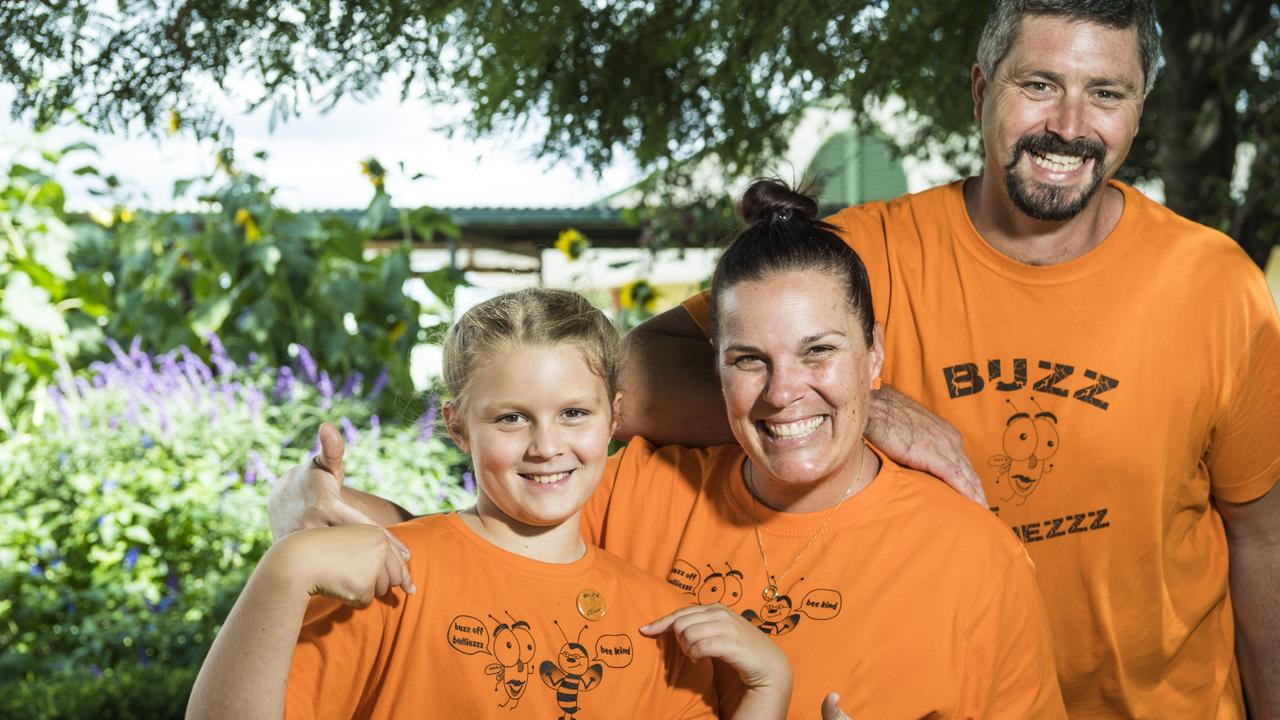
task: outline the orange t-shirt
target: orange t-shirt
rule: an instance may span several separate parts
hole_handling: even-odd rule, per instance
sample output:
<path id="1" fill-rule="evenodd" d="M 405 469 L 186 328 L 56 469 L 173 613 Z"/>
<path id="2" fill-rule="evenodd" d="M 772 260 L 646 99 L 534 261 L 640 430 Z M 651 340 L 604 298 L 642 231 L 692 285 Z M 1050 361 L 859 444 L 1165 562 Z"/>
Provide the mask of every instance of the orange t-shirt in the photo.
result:
<path id="1" fill-rule="evenodd" d="M 742 478 L 744 453 L 735 445 L 701 450 L 672 446 L 657 449 L 637 437 L 611 459 L 601 485 L 583 512 L 583 528 L 595 542 L 681 589 L 688 603 L 722 602 L 744 616 L 783 647 L 792 662 L 794 682 L 789 718 L 818 717 L 822 699 L 832 690 L 841 693 L 843 709 L 855 718 L 1038 718 L 1063 716 L 1047 622 L 1026 551 L 992 516 L 927 476 L 899 467 L 879 454 L 883 465 L 874 482 L 834 510 L 793 514 L 774 511 L 753 501 Z M 763 599 L 767 565 L 783 594 L 771 602 Z"/>
<path id="2" fill-rule="evenodd" d="M 958 182 L 914 195 L 850 208 L 830 218 L 867 264 L 878 320 L 886 326 L 883 379 L 959 427 L 995 512 L 1022 539 L 1031 555 L 1053 628 L 1063 694 L 1072 715 L 1112 714 L 1135 717 L 1226 718 L 1243 717 L 1228 581 L 1227 541 L 1213 499 L 1242 503 L 1265 494 L 1280 476 L 1280 318 L 1260 272 L 1230 238 L 1178 216 L 1122 183 L 1110 183 L 1124 193 L 1124 213 L 1104 243 L 1074 261 L 1046 267 L 1020 264 L 990 247 L 972 227 Z M 694 318 L 705 324 L 705 298 L 685 304 Z"/>
<path id="3" fill-rule="evenodd" d="M 332 718 L 483 717 L 506 718 L 601 717 L 617 715 L 619 708 L 656 718 L 715 718 L 716 697 L 710 662 L 690 662 L 669 634 L 653 640 L 640 635 L 636 628 L 684 604 L 678 592 L 621 560 L 590 546 L 581 560 L 567 564 L 542 563 L 501 550 L 473 533 L 456 514 L 425 516 L 389 529 L 411 548 L 410 571 L 418 587 L 411 597 L 398 588 L 360 611 L 326 598 L 313 599 L 300 634 L 287 687 L 287 718 Z"/>

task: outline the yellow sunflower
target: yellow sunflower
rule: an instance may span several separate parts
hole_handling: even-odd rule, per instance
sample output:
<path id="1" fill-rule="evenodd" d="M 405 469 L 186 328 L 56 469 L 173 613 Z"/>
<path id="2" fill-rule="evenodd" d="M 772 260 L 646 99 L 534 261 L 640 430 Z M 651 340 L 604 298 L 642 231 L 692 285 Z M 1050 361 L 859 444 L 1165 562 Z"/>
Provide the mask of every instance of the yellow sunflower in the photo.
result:
<path id="1" fill-rule="evenodd" d="M 580 258 L 590 245 L 589 241 L 581 232 L 574 228 L 567 228 L 559 234 L 555 244 L 556 249 L 560 250 L 570 261 L 575 261 Z"/>
<path id="2" fill-rule="evenodd" d="M 623 310 L 628 310 L 640 309 L 646 312 L 652 312 L 657 300 L 657 291 L 648 281 L 642 278 L 628 283 L 621 288 L 619 298 L 620 304 Z"/>
<path id="3" fill-rule="evenodd" d="M 246 208 L 241 208 L 236 212 L 234 220 L 235 225 L 244 227 L 246 242 L 253 243 L 259 240 L 262 236 L 261 231 L 251 213 Z"/>

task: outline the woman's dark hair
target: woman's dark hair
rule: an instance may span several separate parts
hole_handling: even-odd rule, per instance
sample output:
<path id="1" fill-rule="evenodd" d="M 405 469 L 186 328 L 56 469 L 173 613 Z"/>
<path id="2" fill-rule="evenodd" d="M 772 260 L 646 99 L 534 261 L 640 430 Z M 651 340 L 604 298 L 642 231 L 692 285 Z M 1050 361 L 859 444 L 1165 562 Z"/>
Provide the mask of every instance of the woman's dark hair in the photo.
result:
<path id="1" fill-rule="evenodd" d="M 742 282 L 759 280 L 778 272 L 798 270 L 814 270 L 827 273 L 840 280 L 850 307 L 859 317 L 867 347 L 873 344 L 874 313 L 869 282 L 864 264 L 854 250 L 840 238 L 836 227 L 817 219 L 818 207 L 816 200 L 803 189 L 794 189 L 777 179 L 759 179 L 750 185 L 740 200 L 739 213 L 747 225 L 729 244 L 717 263 L 711 282 L 710 317 L 712 338 L 718 337 L 719 327 L 719 305 L 724 291 Z"/>

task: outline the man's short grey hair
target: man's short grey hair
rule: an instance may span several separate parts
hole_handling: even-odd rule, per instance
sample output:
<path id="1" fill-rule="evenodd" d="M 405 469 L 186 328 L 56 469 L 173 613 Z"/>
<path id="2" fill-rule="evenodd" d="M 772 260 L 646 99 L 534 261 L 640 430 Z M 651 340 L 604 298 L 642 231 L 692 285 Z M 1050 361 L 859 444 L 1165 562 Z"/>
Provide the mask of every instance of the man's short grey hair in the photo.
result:
<path id="1" fill-rule="evenodd" d="M 1047 16 L 1094 23 L 1116 29 L 1137 28 L 1140 58 L 1145 80 L 1144 94 L 1150 92 L 1154 84 L 1161 53 L 1159 33 L 1153 3 L 1149 0 L 995 0 L 979 41 L 977 62 L 984 75 L 989 79 L 993 78 L 996 66 L 1007 55 L 1017 36 L 1021 21 L 1025 16 Z"/>

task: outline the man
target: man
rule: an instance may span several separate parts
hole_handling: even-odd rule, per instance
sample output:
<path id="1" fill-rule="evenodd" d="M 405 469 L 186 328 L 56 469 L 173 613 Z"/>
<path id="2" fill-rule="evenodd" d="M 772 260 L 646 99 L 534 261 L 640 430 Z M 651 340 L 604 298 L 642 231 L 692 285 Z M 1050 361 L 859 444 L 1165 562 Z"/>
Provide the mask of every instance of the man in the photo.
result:
<path id="1" fill-rule="evenodd" d="M 934 471 L 962 490 L 969 475 L 963 453 L 977 460 L 988 505 L 1027 544 L 1053 626 L 1062 691 L 1071 715 L 1176 718 L 1243 717 L 1245 695 L 1256 719 L 1280 715 L 1280 476 L 1280 319 L 1259 272 L 1229 238 L 1175 215 L 1112 178 L 1127 154 L 1158 65 L 1158 36 L 1150 0 L 997 0 L 981 40 L 971 90 L 986 149 L 980 176 L 892 201 L 851 208 L 831 218 L 867 263 L 885 339 L 884 387 L 873 405 L 870 435 L 905 464 Z M 729 440 L 705 335 L 705 301 L 697 297 L 639 327 L 629 336 L 622 432 L 661 441 L 714 443 Z M 920 409 L 907 396 L 920 401 L 955 427 Z"/>
<path id="2" fill-rule="evenodd" d="M 1183 219 L 1111 179 L 1129 151 L 1158 62 L 1158 37 L 1150 1 L 1000 0 L 985 27 L 972 77 L 973 109 L 982 129 L 986 160 L 981 176 L 896 200 L 851 208 L 831 218 L 867 263 L 886 336 L 884 381 L 958 426 L 969 455 L 979 467 L 990 507 L 1023 540 L 1034 560 L 1053 629 L 1063 692 L 1071 715 L 1200 718 L 1244 716 L 1241 679 L 1254 717 L 1280 717 L 1280 489 L 1280 320 L 1261 276 L 1229 238 Z M 627 393 L 646 401 L 624 408 L 625 431 L 673 440 L 719 441 L 709 353 L 701 347 L 706 305 L 697 297 L 632 333 Z M 887 392 L 880 411 L 904 404 Z M 674 378 L 679 367 L 706 369 Z M 898 425 L 913 426 L 900 406 Z"/>

